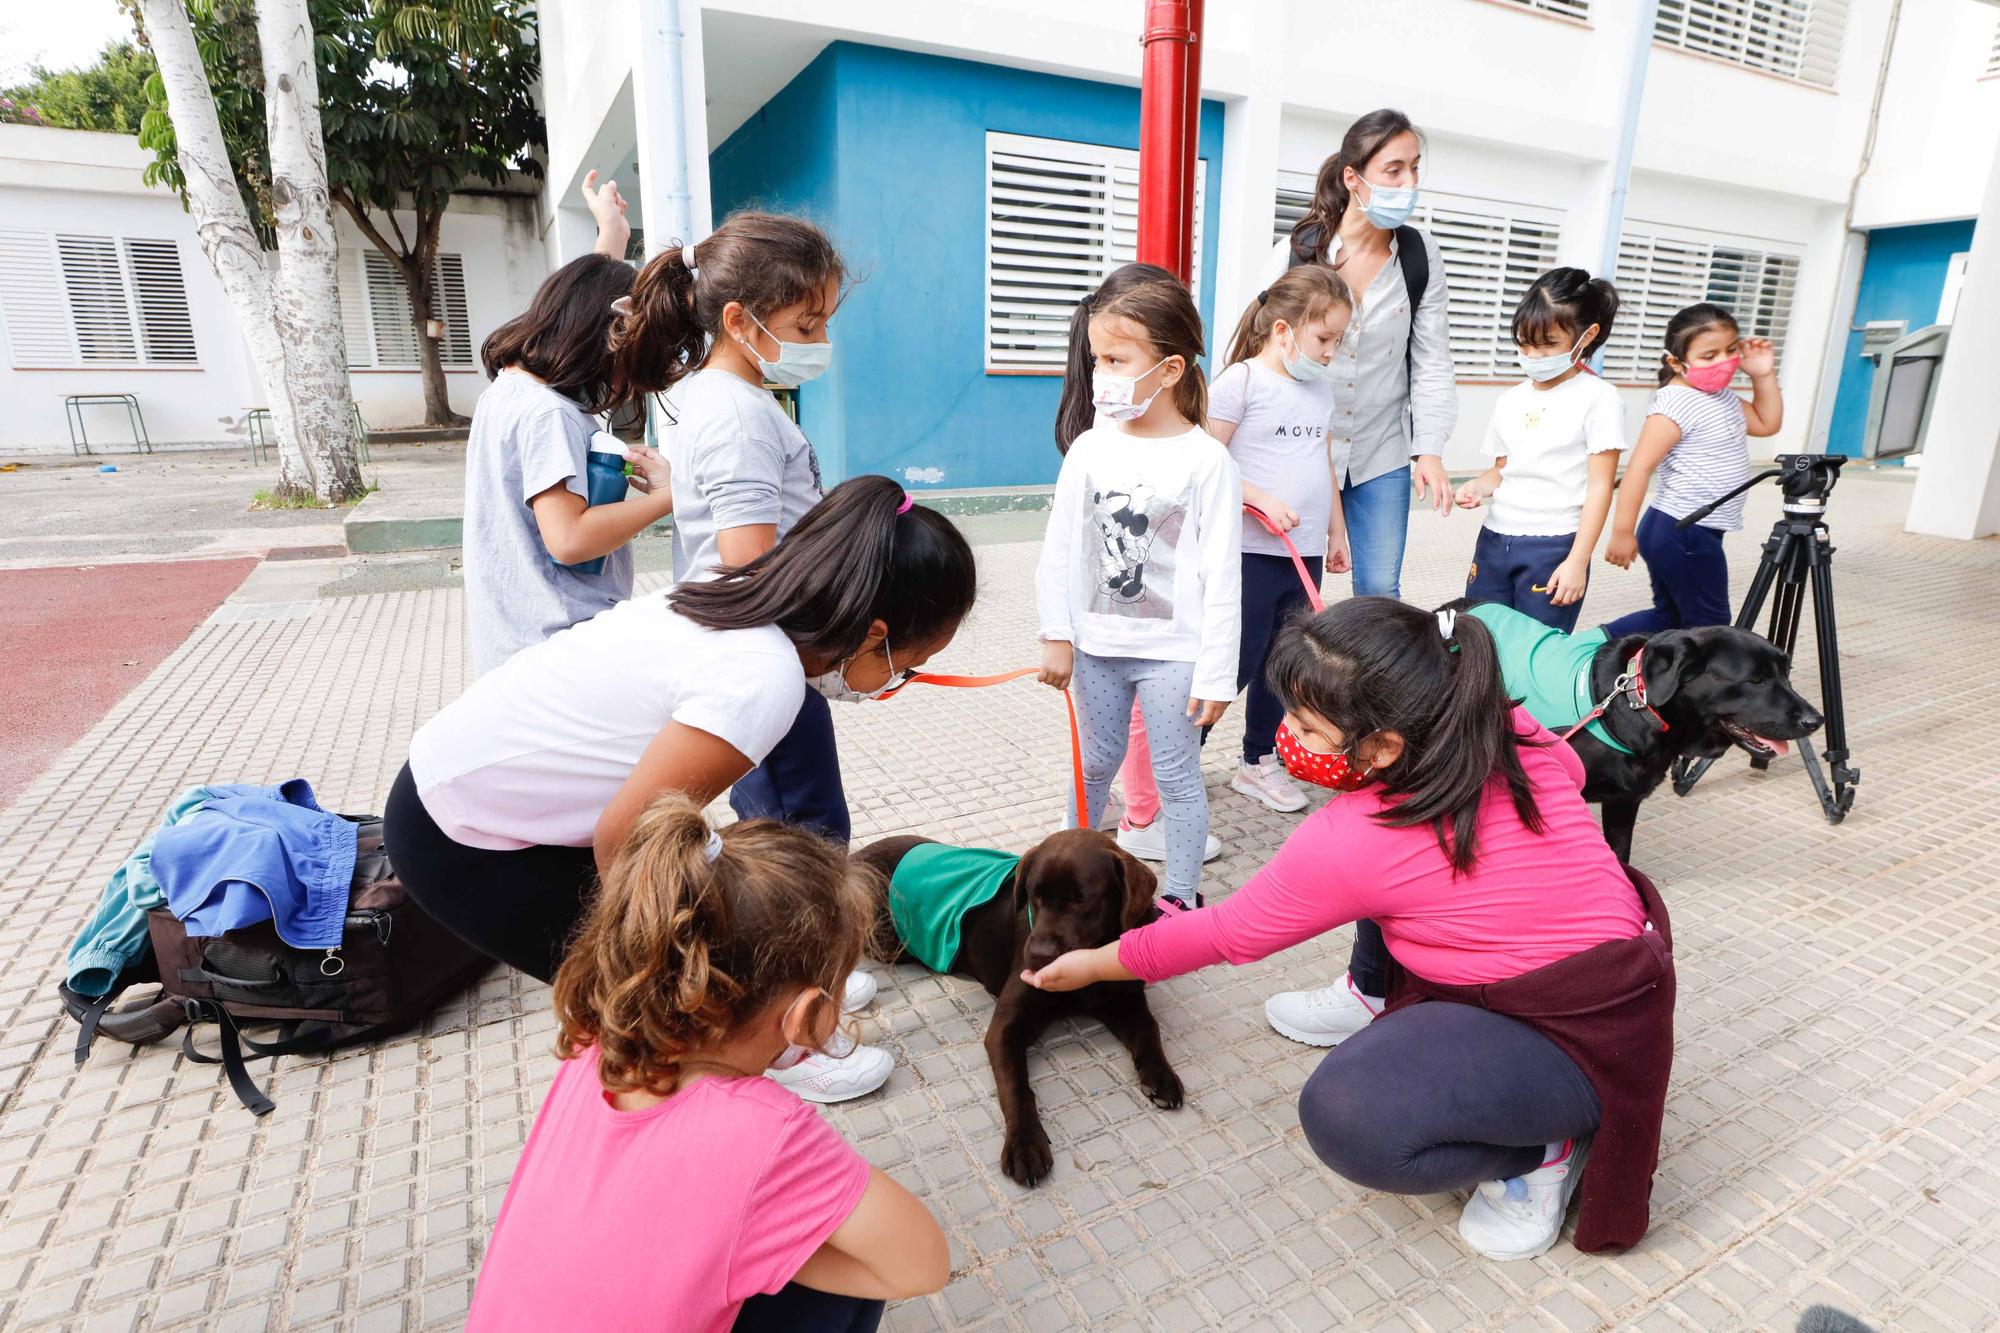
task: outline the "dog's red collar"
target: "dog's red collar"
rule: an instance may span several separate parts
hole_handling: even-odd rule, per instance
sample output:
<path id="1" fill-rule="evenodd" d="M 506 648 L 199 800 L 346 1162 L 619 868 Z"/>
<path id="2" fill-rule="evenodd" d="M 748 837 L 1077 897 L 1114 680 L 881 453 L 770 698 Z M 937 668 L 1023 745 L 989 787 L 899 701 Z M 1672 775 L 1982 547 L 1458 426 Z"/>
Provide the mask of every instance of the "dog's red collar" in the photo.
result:
<path id="1" fill-rule="evenodd" d="M 1628 661 L 1625 672 L 1616 678 L 1609 693 L 1573 726 L 1560 735 L 1559 739 L 1567 740 L 1592 722 L 1604 716 L 1616 699 L 1623 695 L 1631 709 L 1647 713 L 1663 732 L 1671 730 L 1670 725 L 1650 704 L 1643 674 L 1643 645 Z"/>

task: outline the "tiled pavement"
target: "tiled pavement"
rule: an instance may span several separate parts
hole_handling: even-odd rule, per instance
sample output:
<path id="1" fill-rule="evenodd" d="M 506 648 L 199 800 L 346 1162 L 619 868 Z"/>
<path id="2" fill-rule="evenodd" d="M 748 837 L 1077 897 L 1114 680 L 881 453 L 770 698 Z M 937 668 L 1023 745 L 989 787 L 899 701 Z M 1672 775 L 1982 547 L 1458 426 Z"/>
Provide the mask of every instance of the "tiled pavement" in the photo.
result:
<path id="1" fill-rule="evenodd" d="M 867 1155 L 924 1195 L 953 1236 L 953 1282 L 942 1295 L 893 1308 L 891 1328 L 1789 1329 L 1805 1305 L 1824 1300 L 1896 1331 L 1993 1327 L 2000 1286 L 2000 905 L 1986 864 L 2000 827 L 2000 724 L 1988 698 L 2000 645 L 2000 544 L 1935 542 L 1899 532 L 1907 486 L 1860 476 L 1844 482 L 1833 509 L 1851 730 L 1866 782 L 1846 825 L 1823 823 L 1795 760 L 1764 776 L 1726 762 L 1687 800 L 1655 799 L 1639 824 L 1638 857 L 1673 904 L 1682 987 L 1675 1075 L 1649 1239 L 1622 1258 L 1582 1257 L 1565 1242 L 1540 1261 L 1498 1266 L 1467 1255 L 1456 1238 L 1457 1199 L 1373 1195 L 1329 1175 L 1303 1145 L 1293 1101 L 1316 1056 L 1265 1029 L 1263 995 L 1338 974 L 1346 931 L 1248 968 L 1218 969 L 1158 987 L 1154 1003 L 1189 1095 L 1185 1110 L 1162 1114 L 1137 1095 L 1124 1052 L 1095 1027 L 1051 1033 L 1032 1063 L 1059 1164 L 1042 1189 L 1020 1190 L 997 1172 L 998 1126 L 980 1038 L 990 1001 L 972 985 L 897 968 L 866 1021 L 900 1062 L 886 1091 L 830 1113 Z M 217 1072 L 166 1050 L 100 1049 L 80 1071 L 52 997 L 62 951 L 108 873 L 188 782 L 307 775 L 333 808 L 379 808 L 412 727 L 461 687 L 467 673 L 456 590 L 259 602 L 257 577 L 0 816 L 0 1327 L 446 1327 L 460 1320 L 509 1171 L 554 1065 L 545 991 L 505 974 L 446 1006 L 419 1035 L 325 1060 L 282 1059 L 270 1083 L 279 1110 L 259 1121 L 235 1105 Z M 863 837 L 904 829 L 1018 849 L 1060 823 L 1066 747 L 1057 702 L 1027 682 L 982 692 L 914 691 L 891 706 L 840 710 L 847 772 Z M 1031 544 L 982 548 L 986 598 L 948 664 L 983 671 L 1029 660 Z M 1233 721 L 1208 754 L 1216 827 L 1229 846 L 1209 885 L 1226 893 L 1288 827 L 1226 792 Z M 1474 523 L 1416 516 L 1405 591 L 1427 604 L 1456 593 Z M 1636 605 L 1644 579 L 1599 567 L 1592 617 Z M 1776 507 L 1764 492 L 1731 550 L 1740 586 Z"/>

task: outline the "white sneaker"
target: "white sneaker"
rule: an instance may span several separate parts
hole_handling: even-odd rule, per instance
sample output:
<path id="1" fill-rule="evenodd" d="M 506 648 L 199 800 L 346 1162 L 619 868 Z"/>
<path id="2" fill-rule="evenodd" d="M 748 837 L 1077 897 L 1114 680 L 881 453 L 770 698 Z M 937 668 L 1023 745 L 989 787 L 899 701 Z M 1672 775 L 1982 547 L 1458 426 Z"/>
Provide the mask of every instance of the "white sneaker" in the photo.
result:
<path id="1" fill-rule="evenodd" d="M 1382 1011 L 1386 1002 L 1384 998 L 1365 996 L 1345 974 L 1339 983 L 1318 990 L 1286 992 L 1271 996 L 1266 1003 L 1266 1019 L 1274 1029 L 1289 1039 L 1317 1047 L 1333 1046 L 1369 1025 Z"/>
<path id="2" fill-rule="evenodd" d="M 1255 765 L 1241 764 L 1230 782 L 1231 789 L 1249 797 L 1272 810 L 1281 813 L 1294 813 L 1307 808 L 1308 799 L 1273 754 L 1264 756 Z"/>
<path id="3" fill-rule="evenodd" d="M 866 971 L 857 969 L 849 974 L 846 980 L 842 1002 L 842 1013 L 854 1013 L 864 1008 L 873 1001 L 878 991 L 878 981 L 874 975 Z"/>
<path id="4" fill-rule="evenodd" d="M 871 1093 L 885 1084 L 893 1069 L 893 1057 L 886 1049 L 864 1045 L 855 1045 L 843 1055 L 836 1057 L 814 1052 L 791 1068 L 767 1070 L 765 1076 L 807 1101 L 819 1104 L 839 1103 Z"/>
<path id="5" fill-rule="evenodd" d="M 1568 1204 L 1581 1180 L 1589 1139 L 1573 1140 L 1567 1153 L 1560 1161 L 1540 1167 L 1521 1177 L 1480 1183 L 1464 1207 L 1458 1229 L 1467 1246 L 1488 1259 L 1505 1262 L 1529 1259 L 1547 1252 L 1558 1238 Z"/>
<path id="6" fill-rule="evenodd" d="M 1167 859 L 1164 825 L 1162 819 L 1156 818 L 1145 827 L 1131 827 L 1121 821 L 1116 837 L 1117 844 L 1131 855 L 1143 860 L 1163 862 Z M 1222 846 L 1213 834 L 1207 836 L 1202 859 L 1204 863 L 1215 859 L 1221 854 Z"/>

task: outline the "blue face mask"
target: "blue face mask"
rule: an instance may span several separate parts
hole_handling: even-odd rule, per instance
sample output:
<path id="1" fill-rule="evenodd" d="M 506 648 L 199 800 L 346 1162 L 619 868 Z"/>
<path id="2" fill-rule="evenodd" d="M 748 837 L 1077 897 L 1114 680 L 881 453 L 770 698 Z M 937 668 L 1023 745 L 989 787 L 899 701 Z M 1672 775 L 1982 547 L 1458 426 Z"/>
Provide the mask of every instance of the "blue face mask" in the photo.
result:
<path id="1" fill-rule="evenodd" d="M 1396 187 L 1378 186 L 1361 177 L 1357 176 L 1369 189 L 1369 197 L 1363 204 L 1363 214 L 1371 224 L 1384 230 L 1393 230 L 1407 222 L 1415 210 L 1419 193 L 1418 186 Z"/>
<path id="2" fill-rule="evenodd" d="M 1577 363 L 1578 352 L 1583 342 L 1580 338 L 1568 352 L 1537 356 L 1533 356 L 1517 351 L 1517 359 L 1523 371 L 1532 381 L 1545 382 L 1560 377 Z"/>
<path id="3" fill-rule="evenodd" d="M 1295 344 L 1294 351 L 1284 357 L 1283 365 L 1287 374 L 1296 381 L 1311 383 L 1325 380 L 1333 374 L 1331 363 L 1321 363 L 1305 355 Z"/>
<path id="4" fill-rule="evenodd" d="M 747 339 L 743 344 L 756 360 L 766 381 L 789 389 L 818 377 L 829 368 L 833 352 L 831 341 L 818 343 L 794 343 L 781 340 L 753 315 L 748 315 L 754 324 L 779 347 L 779 355 L 776 361 L 766 361 Z"/>

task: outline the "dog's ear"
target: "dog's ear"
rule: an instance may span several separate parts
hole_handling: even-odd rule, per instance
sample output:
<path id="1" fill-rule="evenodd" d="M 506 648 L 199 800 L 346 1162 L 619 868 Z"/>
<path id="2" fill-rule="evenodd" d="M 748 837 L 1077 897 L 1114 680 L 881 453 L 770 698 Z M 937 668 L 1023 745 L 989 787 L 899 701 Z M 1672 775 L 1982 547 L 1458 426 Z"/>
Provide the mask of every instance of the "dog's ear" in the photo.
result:
<path id="1" fill-rule="evenodd" d="M 1143 924 L 1150 918 L 1157 893 L 1157 878 L 1149 868 L 1123 848 L 1114 844 L 1113 848 L 1122 872 L 1125 893 L 1121 924 L 1127 930 Z"/>
<path id="2" fill-rule="evenodd" d="M 1013 908 L 1017 916 L 1029 909 L 1032 899 L 1029 886 L 1033 877 L 1037 872 L 1039 844 L 1022 856 L 1012 877 Z"/>
<path id="3" fill-rule="evenodd" d="M 1653 634 L 1646 641 L 1641 662 L 1647 702 L 1656 708 L 1670 701 L 1686 681 L 1700 670 L 1703 654 L 1701 646 L 1693 633 L 1683 630 L 1670 630 Z"/>

